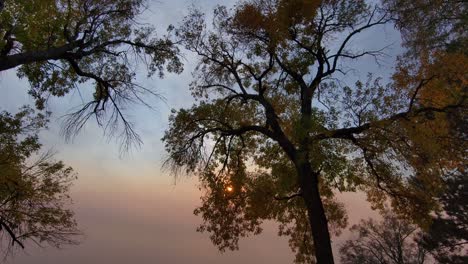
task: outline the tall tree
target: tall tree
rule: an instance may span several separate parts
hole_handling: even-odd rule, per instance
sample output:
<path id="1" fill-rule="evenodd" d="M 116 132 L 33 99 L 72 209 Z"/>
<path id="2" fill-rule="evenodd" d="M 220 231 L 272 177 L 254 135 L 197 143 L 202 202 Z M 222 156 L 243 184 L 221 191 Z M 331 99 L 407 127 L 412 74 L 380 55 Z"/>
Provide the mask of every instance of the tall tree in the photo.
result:
<path id="1" fill-rule="evenodd" d="M 337 80 L 346 70 L 346 61 L 369 56 L 380 56 L 383 50 L 350 50 L 350 44 L 361 32 L 390 22 L 393 18 L 387 13 L 362 1 L 335 0 L 325 1 L 307 1 L 253 0 L 240 3 L 231 12 L 222 6 L 215 9 L 212 30 L 207 28 L 203 14 L 194 10 L 177 31 L 185 47 L 199 55 L 199 64 L 194 73 L 195 78 L 190 87 L 197 102 L 192 108 L 175 110 L 170 119 L 170 127 L 163 138 L 174 169 L 184 168 L 214 182 L 233 179 L 237 175 L 253 178 L 260 174 L 276 178 L 275 162 L 279 159 L 293 169 L 288 175 L 290 183 L 283 192 L 303 200 L 307 212 L 316 259 L 318 263 L 333 263 L 329 225 L 322 200 L 336 190 L 343 191 L 364 190 L 374 207 L 383 209 L 388 199 L 399 214 L 413 219 L 422 225 L 428 225 L 428 214 L 437 207 L 435 197 L 441 190 L 441 175 L 448 170 L 462 169 L 465 157 L 461 139 L 450 134 L 453 129 L 447 114 L 450 110 L 466 108 L 466 82 L 464 70 L 467 61 L 464 57 L 457 61 L 454 57 L 426 61 L 432 72 L 425 71 L 417 75 L 396 75 L 393 82 L 383 85 L 381 79 L 371 77 L 350 87 L 342 87 Z M 437 85 L 449 82 L 450 86 Z M 214 234 L 220 230 L 210 229 Z M 440 68 L 448 63 L 450 67 Z"/>
<path id="2" fill-rule="evenodd" d="M 0 112 L 0 249 L 7 254 L 17 245 L 24 248 L 26 242 L 31 241 L 39 245 L 47 244 L 57 247 L 68 244 L 75 244 L 79 242 L 78 237 L 80 233 L 74 220 L 72 211 L 67 208 L 70 204 L 69 189 L 72 182 L 76 177 L 72 169 L 60 161 L 54 161 L 51 152 L 40 154 L 41 145 L 38 140 L 38 131 L 46 125 L 47 119 L 43 114 L 34 115 L 33 109 L 24 108 L 15 115 L 5 112 Z"/>
<path id="3" fill-rule="evenodd" d="M 92 98 L 70 115 L 64 131 L 69 135 L 76 133 L 90 117 L 95 116 L 99 125 L 106 125 L 106 132 L 111 133 L 122 131 L 123 146 L 127 147 L 131 142 L 139 142 L 139 137 L 133 130 L 130 122 L 122 110 L 128 102 L 144 102 L 144 95 L 154 94 L 154 90 L 139 86 L 135 79 L 138 65 L 145 65 L 149 77 L 156 73 L 162 77 L 165 66 L 168 71 L 179 73 L 183 67 L 178 57 L 178 49 L 170 39 L 169 35 L 160 38 L 156 34 L 155 29 L 138 22 L 139 15 L 145 10 L 145 0 L 28 0 L 10 1 L 6 0 L 0 12 L 0 71 L 11 69 L 19 66 L 17 73 L 19 77 L 28 79 L 31 85 L 29 92 L 36 100 L 36 106 L 41 110 L 49 96 L 63 96 L 73 90 L 82 91 L 83 83 L 92 82 L 95 88 L 85 98 Z M 123 125 L 123 130 L 117 130 L 119 124 Z"/>

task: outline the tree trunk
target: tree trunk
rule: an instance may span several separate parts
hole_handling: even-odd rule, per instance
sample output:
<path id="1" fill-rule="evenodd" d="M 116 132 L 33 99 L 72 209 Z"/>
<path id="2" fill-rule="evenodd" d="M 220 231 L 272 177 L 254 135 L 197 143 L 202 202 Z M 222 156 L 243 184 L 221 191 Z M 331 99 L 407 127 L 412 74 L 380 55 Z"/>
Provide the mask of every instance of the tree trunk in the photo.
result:
<path id="1" fill-rule="evenodd" d="M 312 233 L 315 250 L 316 260 L 317 258 L 317 264 L 333 264 L 334 262 L 330 236 L 328 227 L 328 223 L 322 201 L 320 196 L 318 182 L 318 173 L 312 172 L 311 166 L 309 162 L 305 162 L 298 167 L 299 179 L 303 198 L 305 202 L 308 212 L 309 221 Z"/>

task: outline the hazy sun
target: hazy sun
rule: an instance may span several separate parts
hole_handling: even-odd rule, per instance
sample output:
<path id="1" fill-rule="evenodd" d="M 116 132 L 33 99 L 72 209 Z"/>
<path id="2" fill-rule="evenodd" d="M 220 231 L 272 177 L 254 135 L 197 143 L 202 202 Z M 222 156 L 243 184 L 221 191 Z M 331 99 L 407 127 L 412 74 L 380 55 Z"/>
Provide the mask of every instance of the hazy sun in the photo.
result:
<path id="1" fill-rule="evenodd" d="M 232 192 L 233 191 L 233 187 L 229 186 L 225 189 L 229 192 Z"/>

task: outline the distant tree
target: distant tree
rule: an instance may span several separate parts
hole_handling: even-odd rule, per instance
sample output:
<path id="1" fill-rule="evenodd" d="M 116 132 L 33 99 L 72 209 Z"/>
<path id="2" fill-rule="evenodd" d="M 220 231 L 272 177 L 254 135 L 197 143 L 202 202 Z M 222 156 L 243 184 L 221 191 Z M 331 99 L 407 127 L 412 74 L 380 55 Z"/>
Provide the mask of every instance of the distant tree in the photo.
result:
<path id="1" fill-rule="evenodd" d="M 192 108 L 176 110 L 170 118 L 170 127 L 163 138 L 170 156 L 169 162 L 176 170 L 181 168 L 199 175 L 203 181 L 228 184 L 240 175 L 253 179 L 261 175 L 288 180 L 279 194 L 302 200 L 306 209 L 314 248 L 308 251 L 313 252 L 318 263 L 333 263 L 328 220 L 323 200 L 333 197 L 333 191 L 365 191 L 373 207 L 383 209 L 389 200 L 398 214 L 426 226 L 430 223 L 429 214 L 437 208 L 437 196 L 443 190 L 442 177 L 448 170 L 462 170 L 466 160 L 463 140 L 452 132 L 457 129 L 457 122 L 451 122 L 451 112 L 466 108 L 466 56 L 441 56 L 432 52 L 422 67 L 410 68 L 412 61 L 401 58 L 393 80 L 384 86 L 381 79 L 371 77 L 352 86 L 342 87 L 338 80 L 346 71 L 346 61 L 367 56 L 378 58 L 383 50 L 365 50 L 351 49 L 350 44 L 361 32 L 393 21 L 393 17 L 382 9 L 368 5 L 365 1 L 309 1 L 253 0 L 239 3 L 231 12 L 222 6 L 215 9 L 212 30 L 207 28 L 203 13 L 194 10 L 177 30 L 182 43 L 199 56 L 199 64 L 194 73 L 195 78 L 190 87 L 197 102 Z M 233 241 L 249 233 L 258 233 L 256 228 L 219 237 L 223 229 L 205 229 L 213 234 L 217 245 L 224 238 Z M 290 169 L 286 176 L 279 177 L 273 168 L 277 162 Z M 274 200 L 274 194 L 270 194 L 272 206 L 280 206 Z"/>
<path id="2" fill-rule="evenodd" d="M 145 65 L 149 77 L 156 73 L 162 77 L 165 65 L 169 72 L 179 73 L 183 68 L 178 56 L 179 51 L 168 35 L 158 38 L 153 27 L 145 26 L 137 21 L 144 8 L 145 0 L 20 0 L 10 1 L 1 1 L 5 5 L 0 11 L 0 71 L 11 69 L 19 66 L 17 73 L 20 78 L 27 78 L 31 85 L 29 92 L 36 100 L 36 106 L 41 110 L 50 96 L 63 96 L 73 90 L 86 95 L 81 84 L 92 81 L 94 89 L 84 98 L 92 98 L 70 115 L 64 131 L 69 136 L 77 132 L 89 118 L 94 116 L 100 125 L 105 125 L 107 134 L 122 132 L 123 146 L 140 141 L 123 111 L 126 103 L 145 102 L 144 97 L 149 94 L 155 94 L 153 90 L 143 87 L 135 81 L 137 65 Z M 117 130 L 119 124 L 123 124 L 123 130 Z"/>
<path id="3" fill-rule="evenodd" d="M 394 214 L 388 211 L 382 215 L 383 219 L 379 224 L 374 219 L 362 220 L 359 225 L 355 225 L 350 229 L 354 234 L 358 234 L 356 239 L 348 240 L 340 247 L 341 259 L 341 263 L 346 264 L 421 264 L 428 263 L 428 252 L 419 245 L 413 241 L 418 231 L 418 227 L 405 220 L 400 219 Z"/>
<path id="4" fill-rule="evenodd" d="M 443 194 L 440 196 L 439 200 L 442 206 L 442 210 L 433 217 L 432 222 L 427 231 L 421 232 L 417 240 L 418 244 L 431 254 L 439 263 L 454 264 L 468 263 L 468 252 L 467 248 L 468 240 L 468 179 L 467 174 L 455 173 L 446 178 L 445 182 L 447 187 Z"/>
<path id="5" fill-rule="evenodd" d="M 40 128 L 46 126 L 47 118 L 41 114 L 35 115 L 31 109 L 23 108 L 19 113 L 12 115 L 7 112 L 0 112 L 0 249 L 5 253 L 10 253 L 15 245 L 24 248 L 26 242 L 31 241 L 39 245 L 48 244 L 57 247 L 68 244 L 75 244 L 79 242 L 78 237 L 80 233 L 74 220 L 72 211 L 67 208 L 71 201 L 69 195 L 69 189 L 72 182 L 76 177 L 71 168 L 59 161 L 54 161 L 51 152 L 39 153 L 41 147 L 37 134 Z"/>
<path id="6" fill-rule="evenodd" d="M 431 225 L 427 230 L 423 230 L 409 221 L 400 218 L 388 210 L 382 215 L 383 219 L 379 224 L 374 219 L 364 220 L 358 225 L 354 225 L 350 230 L 359 236 L 343 243 L 340 248 L 342 264 L 378 263 L 385 264 L 412 264 L 435 263 L 460 264 L 468 262 L 468 252 L 466 248 L 468 235 L 467 202 L 468 195 L 466 175 L 452 175 L 446 180 L 448 187 L 439 198 L 442 205 L 442 211 L 433 217 Z"/>

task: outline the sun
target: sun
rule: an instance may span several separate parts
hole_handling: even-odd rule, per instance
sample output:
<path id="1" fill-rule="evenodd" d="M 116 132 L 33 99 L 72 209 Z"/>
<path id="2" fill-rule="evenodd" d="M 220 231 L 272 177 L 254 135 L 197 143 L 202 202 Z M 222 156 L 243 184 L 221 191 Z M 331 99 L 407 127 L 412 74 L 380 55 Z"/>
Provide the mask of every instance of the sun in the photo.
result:
<path id="1" fill-rule="evenodd" d="M 226 191 L 229 192 L 233 192 L 233 190 L 234 190 L 232 186 L 228 186 L 227 188 L 226 186 Z"/>

